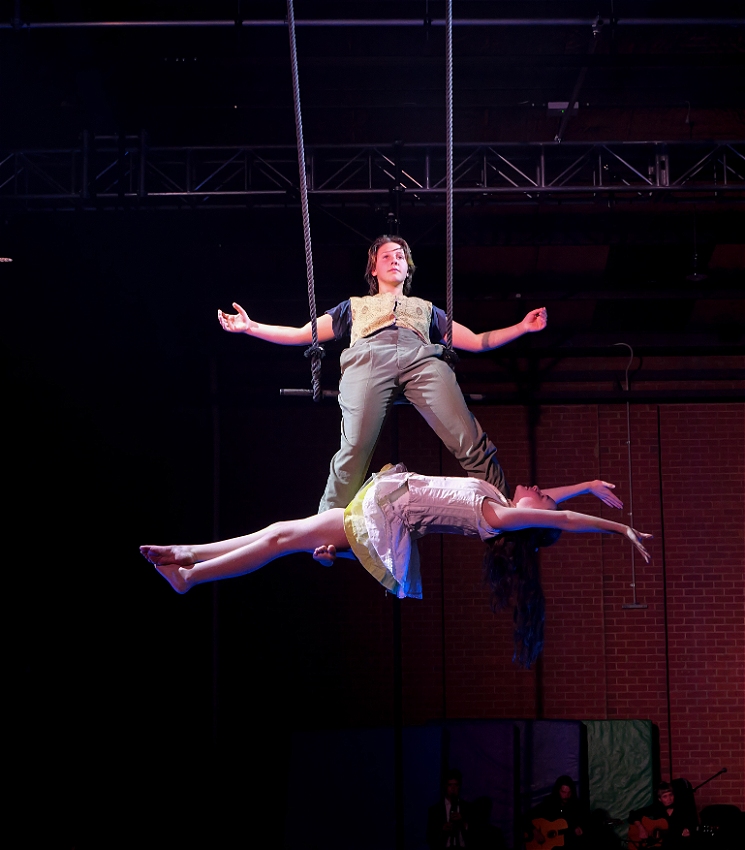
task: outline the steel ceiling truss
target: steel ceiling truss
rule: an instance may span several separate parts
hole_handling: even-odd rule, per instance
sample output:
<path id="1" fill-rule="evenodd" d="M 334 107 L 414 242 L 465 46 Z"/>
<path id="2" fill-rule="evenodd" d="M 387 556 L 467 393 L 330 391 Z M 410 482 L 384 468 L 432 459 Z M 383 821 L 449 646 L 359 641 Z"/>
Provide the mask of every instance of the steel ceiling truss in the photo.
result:
<path id="1" fill-rule="evenodd" d="M 85 133 L 80 148 L 0 152 L 0 204 L 6 209 L 118 208 L 123 204 L 150 208 L 255 206 L 282 207 L 298 203 L 297 150 L 292 146 L 198 147 L 150 147 L 145 136 L 91 138 Z M 595 201 L 599 196 L 641 200 L 664 196 L 697 202 L 705 198 L 742 198 L 745 194 L 745 141 L 726 142 L 636 142 L 456 145 L 454 149 L 454 194 L 459 202 L 504 203 L 559 199 Z M 308 192 L 314 202 L 325 206 L 382 204 L 394 193 L 398 202 L 437 206 L 445 202 L 445 145 L 349 146 L 309 146 L 306 152 Z"/>

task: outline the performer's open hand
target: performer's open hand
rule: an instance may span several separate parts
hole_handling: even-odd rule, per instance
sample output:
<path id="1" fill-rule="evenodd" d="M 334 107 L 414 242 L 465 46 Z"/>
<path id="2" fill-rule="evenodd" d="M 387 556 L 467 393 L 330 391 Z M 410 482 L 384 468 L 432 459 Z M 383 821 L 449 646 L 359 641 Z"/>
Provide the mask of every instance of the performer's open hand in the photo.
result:
<path id="1" fill-rule="evenodd" d="M 218 320 L 222 328 L 227 331 L 233 333 L 245 333 L 257 327 L 257 323 L 250 320 L 245 310 L 237 303 L 233 302 L 233 307 L 237 310 L 237 314 L 230 314 L 218 309 Z"/>
<path id="2" fill-rule="evenodd" d="M 631 541 L 644 558 L 646 563 L 649 563 L 651 557 L 647 550 L 641 542 L 642 539 L 648 539 L 653 537 L 653 535 L 639 532 L 629 526 L 627 528 L 626 534 Z"/>
<path id="3" fill-rule="evenodd" d="M 543 307 L 529 312 L 521 323 L 524 332 L 529 333 L 541 331 L 547 326 L 547 309 Z"/>
<path id="4" fill-rule="evenodd" d="M 590 492 L 608 506 L 619 509 L 623 507 L 623 502 L 611 491 L 616 488 L 614 484 L 600 480 L 595 480 L 590 483 Z"/>
<path id="5" fill-rule="evenodd" d="M 335 562 L 336 556 L 336 547 L 333 545 L 323 545 L 316 548 L 313 553 L 313 558 L 323 565 L 326 566 L 330 566 Z"/>

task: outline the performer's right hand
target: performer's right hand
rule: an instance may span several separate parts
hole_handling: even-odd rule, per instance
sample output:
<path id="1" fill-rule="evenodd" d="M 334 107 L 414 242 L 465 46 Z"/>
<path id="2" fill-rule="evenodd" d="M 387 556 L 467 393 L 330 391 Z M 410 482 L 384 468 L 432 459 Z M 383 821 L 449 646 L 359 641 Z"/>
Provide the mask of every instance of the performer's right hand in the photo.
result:
<path id="1" fill-rule="evenodd" d="M 646 563 L 650 563 L 650 554 L 641 542 L 642 539 L 648 539 L 653 537 L 654 535 L 640 532 L 628 526 L 627 527 L 626 536 L 628 537 L 643 557 Z"/>
<path id="2" fill-rule="evenodd" d="M 227 331 L 233 333 L 245 333 L 257 327 L 257 323 L 250 320 L 245 310 L 237 303 L 233 301 L 233 307 L 237 310 L 237 314 L 230 314 L 218 309 L 218 320 L 222 328 Z"/>

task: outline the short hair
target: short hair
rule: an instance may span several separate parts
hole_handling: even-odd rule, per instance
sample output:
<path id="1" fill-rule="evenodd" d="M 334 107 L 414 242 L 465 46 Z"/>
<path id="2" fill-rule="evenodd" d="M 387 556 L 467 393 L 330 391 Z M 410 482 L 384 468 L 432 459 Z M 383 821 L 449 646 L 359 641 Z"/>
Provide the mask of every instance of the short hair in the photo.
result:
<path id="1" fill-rule="evenodd" d="M 459 791 L 462 786 L 462 774 L 460 770 L 456 768 L 451 768 L 445 772 L 442 779 L 442 783 L 443 793 L 447 793 L 448 785 L 452 782 L 457 782 Z"/>
<path id="2" fill-rule="evenodd" d="M 408 296 L 411 290 L 413 275 L 416 269 L 412 256 L 411 250 L 407 242 L 401 237 L 397 235 L 393 235 L 383 234 L 374 240 L 368 250 L 368 257 L 365 278 L 369 287 L 369 294 L 374 295 L 378 293 L 378 284 L 377 277 L 372 274 L 377 265 L 377 254 L 381 246 L 389 242 L 392 242 L 398 245 L 403 249 L 408 267 L 408 271 L 403 287 L 403 294 Z"/>
<path id="3" fill-rule="evenodd" d="M 662 781 L 657 784 L 656 791 L 657 795 L 667 792 L 674 792 L 673 786 L 670 782 Z"/>

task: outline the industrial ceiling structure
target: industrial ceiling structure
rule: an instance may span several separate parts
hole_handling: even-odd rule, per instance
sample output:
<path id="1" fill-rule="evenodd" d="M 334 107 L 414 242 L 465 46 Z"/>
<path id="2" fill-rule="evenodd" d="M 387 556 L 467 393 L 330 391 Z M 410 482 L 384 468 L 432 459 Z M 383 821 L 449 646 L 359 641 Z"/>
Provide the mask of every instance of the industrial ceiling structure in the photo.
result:
<path id="1" fill-rule="evenodd" d="M 529 295 L 584 306 L 566 313 L 588 315 L 586 337 L 603 325 L 627 331 L 639 346 L 673 353 L 736 353 L 743 342 L 742 294 L 745 281 L 745 20 L 741 3 L 715 0 L 705 4 L 619 0 L 566 2 L 459 0 L 453 3 L 453 126 L 455 271 L 460 298 L 477 306 L 485 294 L 497 300 Z M 296 138 L 285 0 L 190 2 L 14 2 L 0 2 L 0 63 L 6 83 L 0 94 L 0 208 L 6 214 L 181 210 L 250 213 L 271 232 L 300 228 Z M 445 236 L 445 3 L 430 0 L 358 2 L 296 1 L 294 5 L 305 152 L 314 243 L 333 251 L 358 253 L 366 240 L 387 229 L 401 232 L 430 267 L 441 255 Z M 670 317 L 660 323 L 637 317 L 650 311 Z"/>

